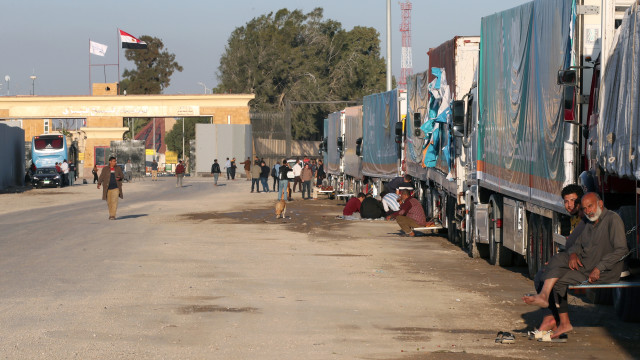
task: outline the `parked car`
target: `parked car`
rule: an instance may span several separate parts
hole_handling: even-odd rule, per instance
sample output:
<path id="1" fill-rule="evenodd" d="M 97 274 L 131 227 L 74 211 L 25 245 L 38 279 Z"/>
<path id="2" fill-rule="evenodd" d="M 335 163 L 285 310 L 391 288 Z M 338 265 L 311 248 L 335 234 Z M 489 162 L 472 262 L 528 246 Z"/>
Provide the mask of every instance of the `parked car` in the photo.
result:
<path id="1" fill-rule="evenodd" d="M 33 175 L 32 180 L 32 185 L 37 188 L 48 186 L 61 187 L 62 183 L 62 179 L 60 174 L 56 172 L 56 168 L 38 168 Z"/>

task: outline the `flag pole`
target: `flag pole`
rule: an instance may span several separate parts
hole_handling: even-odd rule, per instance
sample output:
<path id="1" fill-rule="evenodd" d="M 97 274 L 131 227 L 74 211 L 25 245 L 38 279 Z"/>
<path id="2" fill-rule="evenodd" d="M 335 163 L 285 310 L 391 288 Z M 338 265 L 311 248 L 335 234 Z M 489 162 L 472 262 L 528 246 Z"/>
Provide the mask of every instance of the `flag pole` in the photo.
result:
<path id="1" fill-rule="evenodd" d="M 118 91 L 118 95 L 120 95 L 121 90 L 120 83 L 121 83 L 120 78 L 120 46 L 118 46 L 118 45 L 120 41 L 120 31 L 118 27 L 117 30 L 117 38 L 116 45 L 118 49 L 117 69 L 118 75 L 118 83 L 117 87 Z"/>
<path id="2" fill-rule="evenodd" d="M 89 91 L 89 95 L 92 95 L 91 84 L 91 52 L 90 50 L 88 55 L 89 57 Z M 90 48 L 91 50 L 91 41 L 89 37 L 89 42 Z"/>

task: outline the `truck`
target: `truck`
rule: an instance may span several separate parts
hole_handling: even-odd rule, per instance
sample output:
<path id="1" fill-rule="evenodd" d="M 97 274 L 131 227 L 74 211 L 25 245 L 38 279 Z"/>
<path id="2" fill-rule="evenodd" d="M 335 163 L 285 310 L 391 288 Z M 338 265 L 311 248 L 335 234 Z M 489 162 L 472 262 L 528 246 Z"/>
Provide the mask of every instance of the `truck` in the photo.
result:
<path id="1" fill-rule="evenodd" d="M 325 147 L 326 154 L 324 163 L 325 171 L 327 175 L 327 179 L 329 183 L 337 193 L 342 193 L 344 189 L 343 139 L 344 133 L 344 111 L 336 111 L 329 114 L 326 122 L 327 128 L 325 133 L 327 141 L 325 143 L 326 149 Z"/>
<path id="2" fill-rule="evenodd" d="M 429 50 L 429 70 L 409 77 L 407 84 L 407 113 L 412 115 L 405 123 L 404 163 L 403 168 L 414 180 L 417 198 L 423 203 L 427 217 L 437 220 L 448 230 L 449 239 L 462 245 L 463 237 L 460 228 L 464 215 L 464 188 L 469 154 L 463 150 L 463 143 L 461 139 L 453 136 L 453 130 L 450 118 L 438 114 L 447 114 L 450 101 L 463 99 L 474 82 L 478 63 L 480 36 L 457 36 Z M 437 156 L 426 161 L 430 149 Z"/>
<path id="3" fill-rule="evenodd" d="M 632 66 L 623 64 L 637 58 L 629 56 L 616 58 L 615 65 L 606 65 L 615 43 L 614 32 L 632 1 L 586 0 L 576 4 L 570 0 L 537 0 L 485 17 L 481 19 L 480 55 L 476 82 L 462 98 L 451 103 L 451 128 L 456 139 L 462 143 L 461 151 L 455 153 L 456 166 L 463 165 L 464 173 L 453 213 L 456 221 L 448 221 L 449 234 L 460 232 L 461 242 L 472 256 L 487 257 L 491 264 L 509 266 L 515 261 L 526 263 L 531 278 L 564 244 L 567 233 L 565 224 L 567 216 L 560 196 L 561 188 L 575 182 L 603 197 L 606 207 L 619 213 L 625 223 L 628 243 L 638 257 L 638 176 L 636 155 L 638 150 L 637 128 L 637 98 L 628 98 L 629 87 L 637 87 L 637 76 L 623 86 L 615 82 L 632 77 Z M 625 320 L 638 320 L 638 288 L 617 288 L 613 296 L 617 312 Z M 616 113 L 621 107 L 633 116 Z M 607 70 L 603 75 L 598 71 L 601 66 Z M 625 107 L 617 106 L 626 100 Z"/>
<path id="4" fill-rule="evenodd" d="M 345 192 L 352 194 L 356 194 L 362 191 L 363 187 L 362 160 L 362 143 L 363 139 L 362 112 L 362 105 L 344 108 L 344 132 L 342 145 L 344 150 L 343 162 L 344 168 Z"/>

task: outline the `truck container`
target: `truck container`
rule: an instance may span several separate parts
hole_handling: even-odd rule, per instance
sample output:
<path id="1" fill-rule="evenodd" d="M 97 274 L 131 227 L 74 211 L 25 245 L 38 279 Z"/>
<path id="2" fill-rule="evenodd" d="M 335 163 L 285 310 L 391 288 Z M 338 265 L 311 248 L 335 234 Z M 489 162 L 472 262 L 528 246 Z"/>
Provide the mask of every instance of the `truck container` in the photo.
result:
<path id="1" fill-rule="evenodd" d="M 345 192 L 355 194 L 359 193 L 362 188 L 362 182 L 363 178 L 362 169 L 362 143 L 363 139 L 362 114 L 362 105 L 345 108 L 344 113 L 344 140 L 343 144 L 344 150 L 344 155 L 343 160 L 344 166 L 345 188 Z"/>
<path id="2" fill-rule="evenodd" d="M 344 175 L 343 158 L 344 111 L 336 111 L 328 115 L 327 124 L 327 148 L 326 150 L 327 154 L 325 164 L 325 169 L 329 183 L 337 193 L 343 192 Z"/>
<path id="3" fill-rule="evenodd" d="M 400 100 L 397 89 L 363 97 L 363 110 L 362 175 L 382 181 L 390 180 L 398 176 L 399 170 L 399 148 L 396 137 L 397 123 L 401 130 L 400 114 Z"/>

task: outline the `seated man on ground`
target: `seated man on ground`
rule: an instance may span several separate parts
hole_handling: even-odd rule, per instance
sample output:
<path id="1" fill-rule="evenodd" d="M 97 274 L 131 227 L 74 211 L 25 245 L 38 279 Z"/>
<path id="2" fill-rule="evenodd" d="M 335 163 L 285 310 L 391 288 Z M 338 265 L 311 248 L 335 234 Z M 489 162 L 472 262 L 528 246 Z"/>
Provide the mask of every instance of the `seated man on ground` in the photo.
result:
<path id="1" fill-rule="evenodd" d="M 409 236 L 416 236 L 412 229 L 419 227 L 424 227 L 426 224 L 426 217 L 421 204 L 418 200 L 411 196 L 410 190 L 406 189 L 401 190 L 400 197 L 401 201 L 400 210 L 391 214 L 392 215 L 387 216 L 387 220 L 395 219 L 405 234 Z"/>
<path id="2" fill-rule="evenodd" d="M 374 198 L 371 194 L 367 194 L 365 198 L 362 202 L 360 212 L 362 219 L 377 219 L 385 217 L 385 212 L 381 202 Z"/>
<path id="3" fill-rule="evenodd" d="M 381 194 L 382 203 L 386 216 L 390 215 L 394 212 L 399 211 L 400 207 L 400 199 L 399 195 L 394 192 L 387 193 L 383 191 Z"/>
<path id="4" fill-rule="evenodd" d="M 555 296 L 555 300 L 565 297 L 569 285 L 578 284 L 584 281 L 598 284 L 615 282 L 619 280 L 623 265 L 621 260 L 628 250 L 623 223 L 619 215 L 604 208 L 603 202 L 596 193 L 588 193 L 582 197 L 581 204 L 584 214 L 588 221 L 584 229 L 571 248 L 566 252 L 562 252 L 553 256 L 546 267 L 542 289 L 537 295 L 525 295 L 523 299 L 525 303 L 545 308 L 549 306 L 550 296 Z M 560 322 L 551 338 L 555 338 L 572 330 L 568 317 L 568 313 L 562 308 L 558 308 Z"/>
<path id="5" fill-rule="evenodd" d="M 360 213 L 362 203 L 365 198 L 365 193 L 360 193 L 355 197 L 350 199 L 346 204 L 343 210 L 343 218 L 348 219 L 359 219 L 361 214 Z"/>
<path id="6" fill-rule="evenodd" d="M 586 222 L 582 220 L 583 215 L 581 209 L 580 202 L 583 195 L 583 190 L 581 186 L 574 184 L 570 184 L 563 188 L 561 194 L 565 209 L 570 216 L 569 222 L 570 224 L 570 234 L 567 238 L 564 248 L 565 251 L 571 248 L 575 242 L 575 240 L 583 231 Z M 567 297 L 559 298 L 556 305 L 555 296 L 549 298 L 549 307 L 550 313 L 544 316 L 542 322 L 534 334 L 541 336 L 550 331 L 557 332 L 557 328 L 560 321 L 558 308 L 562 308 L 562 312 L 567 315 L 564 321 L 570 325 L 567 309 Z M 537 292 L 541 292 L 542 288 L 546 266 L 546 263 L 534 277 L 534 284 Z"/>

